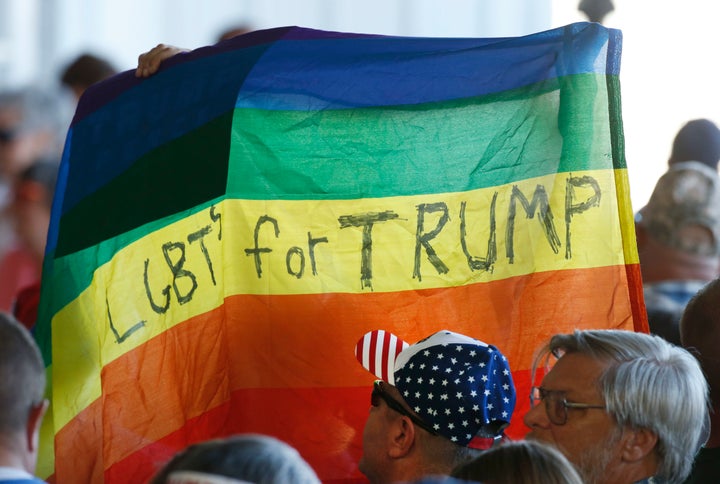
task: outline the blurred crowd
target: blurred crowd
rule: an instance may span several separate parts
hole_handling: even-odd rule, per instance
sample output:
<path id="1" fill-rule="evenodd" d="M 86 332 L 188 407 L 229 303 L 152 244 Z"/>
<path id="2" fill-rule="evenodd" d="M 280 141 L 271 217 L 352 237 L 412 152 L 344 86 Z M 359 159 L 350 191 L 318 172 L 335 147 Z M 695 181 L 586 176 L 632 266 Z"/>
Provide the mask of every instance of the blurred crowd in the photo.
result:
<path id="1" fill-rule="evenodd" d="M 82 54 L 66 66 L 59 77 L 61 87 L 54 91 L 32 87 L 21 87 L 0 92 L 0 274 L 0 311 L 12 311 L 29 327 L 34 325 L 39 295 L 39 284 L 53 198 L 64 141 L 77 100 L 88 87 L 115 74 L 115 68 L 106 60 L 91 54 Z"/>

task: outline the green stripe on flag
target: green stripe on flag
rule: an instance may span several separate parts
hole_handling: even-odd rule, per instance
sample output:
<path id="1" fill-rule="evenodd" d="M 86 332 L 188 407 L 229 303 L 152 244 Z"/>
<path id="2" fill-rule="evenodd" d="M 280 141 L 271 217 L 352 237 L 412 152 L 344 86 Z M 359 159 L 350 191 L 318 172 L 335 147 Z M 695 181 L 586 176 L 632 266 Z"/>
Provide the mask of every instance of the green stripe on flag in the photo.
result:
<path id="1" fill-rule="evenodd" d="M 133 167 L 62 215 L 56 256 L 61 256 L 96 244 L 151 221 L 187 210 L 224 194 L 226 186 L 230 197 L 252 199 L 350 199 L 466 191 L 559 172 L 626 167 L 622 158 L 613 166 L 612 146 L 607 125 L 608 103 L 605 75 L 585 74 L 555 79 L 521 89 L 479 98 L 409 106 L 304 112 L 239 109 L 225 115 L 192 132 L 141 157 Z M 563 96 L 563 116 L 558 116 L 559 97 Z"/>
<path id="2" fill-rule="evenodd" d="M 609 103 L 604 75 L 586 74 L 551 80 L 524 88 L 486 97 L 420 105 L 311 112 L 238 109 L 233 122 L 233 141 L 228 191 L 233 197 L 253 199 L 344 199 L 455 192 L 489 187 L 553 173 L 601 169 L 624 168 L 624 162 L 613 167 L 612 148 L 607 122 Z"/>

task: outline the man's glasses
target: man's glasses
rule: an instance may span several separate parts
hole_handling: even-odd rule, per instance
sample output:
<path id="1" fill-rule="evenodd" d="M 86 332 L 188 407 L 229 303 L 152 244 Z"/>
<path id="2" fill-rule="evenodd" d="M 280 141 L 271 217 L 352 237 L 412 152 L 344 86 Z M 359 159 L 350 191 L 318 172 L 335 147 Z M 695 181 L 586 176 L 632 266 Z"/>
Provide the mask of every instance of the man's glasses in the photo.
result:
<path id="1" fill-rule="evenodd" d="M 383 380 L 375 380 L 371 396 L 371 406 L 378 407 L 381 399 L 385 402 L 388 407 L 404 416 L 408 417 L 415 425 L 436 436 L 437 432 L 419 418 L 404 407 L 390 395 L 387 392 L 383 387 Z"/>
<path id="2" fill-rule="evenodd" d="M 538 387 L 532 387 L 530 395 L 530 402 L 531 408 L 536 406 L 539 402 L 543 401 L 548 418 L 552 424 L 560 426 L 565 424 L 567 420 L 567 412 L 568 408 L 573 409 L 607 409 L 604 405 L 591 404 L 568 402 L 565 397 L 565 392 L 548 390 Z"/>

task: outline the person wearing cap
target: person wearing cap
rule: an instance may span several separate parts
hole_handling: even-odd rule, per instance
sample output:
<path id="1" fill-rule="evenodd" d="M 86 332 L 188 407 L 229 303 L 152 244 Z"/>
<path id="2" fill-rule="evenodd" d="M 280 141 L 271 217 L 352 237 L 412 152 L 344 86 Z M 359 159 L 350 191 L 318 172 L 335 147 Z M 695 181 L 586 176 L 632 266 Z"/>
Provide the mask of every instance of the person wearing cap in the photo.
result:
<path id="1" fill-rule="evenodd" d="M 535 370 L 540 366 L 547 369 L 552 359 L 556 359 L 551 369 L 545 374 L 539 387 L 533 387 L 531 394 L 531 408 L 523 418 L 530 431 L 525 437 L 554 445 L 573 463 L 586 484 L 629 484 L 641 482 L 658 482 L 679 483 L 689 474 L 694 456 L 707 437 L 707 384 L 698 363 L 689 352 L 655 335 L 618 330 L 577 330 L 573 333 L 555 335 L 540 351 L 533 366 L 532 377 L 535 382 Z"/>
<path id="2" fill-rule="evenodd" d="M 643 281 L 644 297 L 651 331 L 676 344 L 680 344 L 678 325 L 683 309 L 691 297 L 705 284 L 720 274 L 720 185 L 717 168 L 720 157 L 720 129 L 709 119 L 694 119 L 683 125 L 674 138 L 667 172 L 658 180 L 648 204 L 637 213 L 635 226 Z"/>
<path id="3" fill-rule="evenodd" d="M 504 430 L 510 422 L 515 403 L 515 390 L 509 365 L 504 355 L 495 347 L 461 334 L 442 330 L 412 345 L 385 331 L 372 331 L 362 337 L 355 348 L 356 357 L 363 367 L 378 378 L 373 385 L 370 410 L 363 433 L 363 455 L 358 468 L 373 484 L 412 481 L 431 475 L 448 475 L 457 466 L 469 460 L 502 439 Z"/>
<path id="4" fill-rule="evenodd" d="M 658 334 L 674 344 L 680 344 L 678 325 L 684 308 L 691 297 L 702 287 L 720 274 L 720 179 L 715 169 L 700 161 L 679 161 L 671 163 L 667 171 L 658 181 L 648 203 L 637 213 L 635 223 L 638 251 L 643 282 L 643 290 L 651 332 Z"/>

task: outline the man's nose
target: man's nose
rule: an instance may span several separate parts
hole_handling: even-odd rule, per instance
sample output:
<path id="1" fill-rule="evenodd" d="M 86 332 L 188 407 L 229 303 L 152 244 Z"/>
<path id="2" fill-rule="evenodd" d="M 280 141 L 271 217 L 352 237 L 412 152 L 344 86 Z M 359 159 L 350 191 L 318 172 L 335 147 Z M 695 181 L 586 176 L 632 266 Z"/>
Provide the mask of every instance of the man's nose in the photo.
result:
<path id="1" fill-rule="evenodd" d="M 545 406 L 541 401 L 530 408 L 526 414 L 525 414 L 523 419 L 526 426 L 531 429 L 538 427 L 543 428 L 547 428 L 550 424 L 547 414 L 545 410 Z"/>

